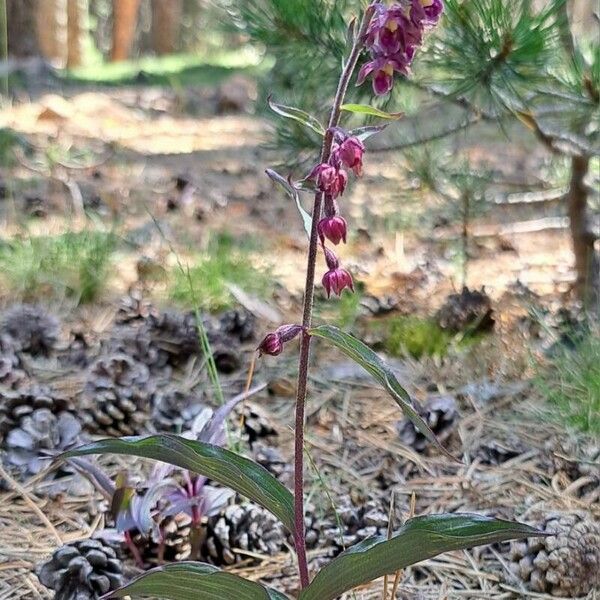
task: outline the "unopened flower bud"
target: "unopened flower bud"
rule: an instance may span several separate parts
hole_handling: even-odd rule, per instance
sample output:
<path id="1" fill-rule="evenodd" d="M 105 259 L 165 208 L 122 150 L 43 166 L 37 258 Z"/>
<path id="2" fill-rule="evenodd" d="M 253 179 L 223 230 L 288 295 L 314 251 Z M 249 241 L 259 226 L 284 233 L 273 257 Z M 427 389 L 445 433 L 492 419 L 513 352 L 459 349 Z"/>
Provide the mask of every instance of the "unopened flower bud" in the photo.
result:
<path id="1" fill-rule="evenodd" d="M 347 230 L 347 224 L 344 218 L 338 215 L 339 216 L 326 217 L 320 220 L 318 224 L 318 233 L 323 244 L 324 244 L 325 238 L 332 242 L 334 245 L 338 245 L 342 241 L 346 244 Z"/>
<path id="2" fill-rule="evenodd" d="M 288 324 L 280 327 L 273 332 L 266 335 L 258 346 L 259 355 L 267 354 L 273 356 L 279 355 L 283 351 L 285 343 L 290 341 L 297 337 L 303 329 L 302 325 Z"/>
<path id="3" fill-rule="evenodd" d="M 278 334 L 273 332 L 266 335 L 258 347 L 259 355 L 261 356 L 264 354 L 275 356 L 279 354 L 283 351 L 283 343 L 280 338 Z"/>

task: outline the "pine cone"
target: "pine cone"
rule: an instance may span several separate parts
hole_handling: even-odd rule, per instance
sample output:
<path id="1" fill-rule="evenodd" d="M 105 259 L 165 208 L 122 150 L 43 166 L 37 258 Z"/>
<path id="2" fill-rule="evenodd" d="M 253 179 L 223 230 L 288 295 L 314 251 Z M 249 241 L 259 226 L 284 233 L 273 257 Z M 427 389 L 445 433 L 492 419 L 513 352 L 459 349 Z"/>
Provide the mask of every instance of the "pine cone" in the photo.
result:
<path id="1" fill-rule="evenodd" d="M 190 560 L 192 552 L 191 535 L 192 531 L 191 526 L 192 521 L 190 517 L 183 513 L 170 517 L 166 517 L 161 524 L 161 528 L 164 538 L 163 556 L 158 558 L 159 563 L 164 561 L 168 562 Z"/>
<path id="2" fill-rule="evenodd" d="M 85 368 L 89 366 L 90 362 L 90 355 L 91 343 L 85 331 L 81 330 L 74 330 L 70 332 L 70 338 L 67 346 L 61 354 L 61 359 L 65 364 L 81 368 Z"/>
<path id="3" fill-rule="evenodd" d="M 333 547 L 334 555 L 368 537 L 376 535 L 386 535 L 388 526 L 388 513 L 381 502 L 374 500 L 369 500 L 361 505 L 356 505 L 347 499 L 345 503 L 336 507 L 337 517 L 331 508 L 322 516 L 317 515 L 314 511 L 307 511 L 306 526 L 306 538 L 308 547 Z"/>
<path id="4" fill-rule="evenodd" d="M 441 328 L 457 333 L 469 330 L 472 334 L 477 331 L 490 331 L 494 326 L 493 312 L 490 297 L 483 291 L 471 290 L 464 286 L 460 294 L 451 294 L 435 316 Z"/>
<path id="5" fill-rule="evenodd" d="M 22 477 L 34 475 L 43 470 L 48 464 L 48 456 L 68 449 L 77 443 L 81 428 L 79 421 L 70 412 L 61 412 L 55 415 L 48 408 L 39 408 L 21 418 L 19 426 L 9 432 L 4 443 L 6 451 L 4 458 L 5 462 L 16 469 Z"/>
<path id="6" fill-rule="evenodd" d="M 239 369 L 242 366 L 240 350 L 227 344 L 212 345 L 213 357 L 216 367 L 219 372 L 227 375 L 233 373 Z"/>
<path id="7" fill-rule="evenodd" d="M 171 371 L 169 364 L 169 354 L 157 346 L 152 340 L 150 333 L 146 327 L 121 326 L 114 329 L 111 338 L 108 343 L 108 352 L 127 355 L 136 361 L 146 365 L 151 373 L 158 375 L 164 378 L 169 378 Z"/>
<path id="8" fill-rule="evenodd" d="M 171 388 L 157 393 L 155 397 L 152 413 L 152 422 L 155 429 L 159 431 L 179 433 L 190 428 L 192 423 L 195 418 L 206 405 L 198 402 L 195 395 L 187 394 L 179 390 Z"/>
<path id="9" fill-rule="evenodd" d="M 72 406 L 68 399 L 58 396 L 48 388 L 33 385 L 18 391 L 0 391 L 0 440 L 13 429 L 17 428 L 24 417 L 32 415 L 33 412 L 39 409 L 48 409 L 52 414 L 57 415 L 63 412 L 72 412 Z"/>
<path id="10" fill-rule="evenodd" d="M 172 366 L 179 366 L 186 363 L 190 357 L 201 354 L 195 314 L 191 312 L 184 314 L 173 312 L 165 312 L 158 316 L 151 315 L 144 326 L 152 342 L 167 355 L 167 362 Z"/>
<path id="11" fill-rule="evenodd" d="M 55 600 L 96 600 L 102 595 L 125 584 L 122 564 L 113 548 L 99 540 L 89 539 L 65 545 L 55 551 L 50 560 L 40 566 L 37 572 L 38 578 L 43 585 L 55 591 Z"/>
<path id="12" fill-rule="evenodd" d="M 538 528 L 555 535 L 544 538 L 531 538 L 526 541 L 512 542 L 510 557 L 512 571 L 525 582 L 531 590 L 561 597 L 575 597 L 582 596 L 600 587 L 600 524 L 591 515 L 582 513 L 550 514 Z"/>
<path id="13" fill-rule="evenodd" d="M 152 315 L 157 316 L 158 312 L 149 301 L 144 300 L 141 291 L 134 289 L 126 296 L 121 299 L 115 319 L 116 323 L 122 325 L 136 323 L 142 323 Z"/>
<path id="14" fill-rule="evenodd" d="M 247 560 L 249 556 L 238 550 L 274 556 L 285 548 L 286 538 L 286 533 L 280 522 L 266 510 L 259 506 L 251 503 L 230 505 L 220 515 L 209 518 L 202 553 L 205 560 L 217 565 L 230 565 L 242 560 Z"/>
<path id="15" fill-rule="evenodd" d="M 26 381 L 27 375 L 21 367 L 21 361 L 17 353 L 14 341 L 6 335 L 0 335 L 0 388 L 11 390 L 16 389 Z"/>
<path id="16" fill-rule="evenodd" d="M 256 337 L 256 319 L 252 313 L 244 309 L 233 309 L 225 312 L 219 317 L 219 332 L 242 343 L 254 340 Z"/>
<path id="17" fill-rule="evenodd" d="M 85 388 L 86 406 L 82 413 L 82 418 L 86 429 L 92 433 L 105 434 L 112 436 L 135 435 L 143 432 L 149 418 L 149 410 L 152 405 L 154 390 L 147 367 L 124 354 L 114 354 L 101 358 L 94 364 L 89 372 Z"/>
<path id="18" fill-rule="evenodd" d="M 253 460 L 265 468 L 280 481 L 285 484 L 289 484 L 293 479 L 293 465 L 286 461 L 284 459 L 280 453 L 276 448 L 262 444 L 256 443 L 253 448 Z"/>
<path id="19" fill-rule="evenodd" d="M 27 352 L 34 356 L 41 355 L 48 356 L 55 346 L 57 341 L 60 325 L 58 320 L 44 311 L 41 307 L 27 304 L 16 304 L 5 313 L 0 330 L 1 333 L 13 339 L 18 351 Z"/>
<path id="20" fill-rule="evenodd" d="M 458 417 L 456 401 L 452 396 L 444 395 L 430 397 L 419 410 L 420 414 L 425 420 L 441 442 L 443 442 L 449 438 L 454 431 Z M 412 447 L 419 452 L 425 451 L 430 445 L 429 441 L 425 437 L 414 425 L 409 419 L 403 419 L 398 425 L 398 431 L 400 439 L 403 443 Z"/>
<path id="21" fill-rule="evenodd" d="M 255 442 L 259 440 L 264 440 L 278 435 L 271 422 L 268 413 L 259 406 L 246 402 L 237 407 L 235 411 L 237 417 L 234 421 L 235 423 L 242 421 L 242 427 L 241 436 L 248 444 L 252 448 Z"/>

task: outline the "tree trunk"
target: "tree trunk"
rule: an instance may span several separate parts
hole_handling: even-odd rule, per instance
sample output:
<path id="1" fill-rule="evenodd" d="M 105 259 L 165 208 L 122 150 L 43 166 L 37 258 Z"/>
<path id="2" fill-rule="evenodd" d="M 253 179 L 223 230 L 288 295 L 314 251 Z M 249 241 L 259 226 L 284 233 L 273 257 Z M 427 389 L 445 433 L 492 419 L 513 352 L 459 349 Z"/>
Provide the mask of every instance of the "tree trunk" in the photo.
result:
<path id="1" fill-rule="evenodd" d="M 37 0 L 36 13 L 36 28 L 37 42 L 44 58 L 55 66 L 62 67 L 66 64 L 67 14 L 65 0 Z"/>
<path id="2" fill-rule="evenodd" d="M 67 68 L 73 68 L 82 65 L 82 55 L 85 32 L 85 27 L 87 19 L 87 4 L 86 0 L 67 0 Z"/>
<path id="3" fill-rule="evenodd" d="M 18 57 L 29 57 L 39 55 L 39 49 L 36 38 L 33 34 L 34 31 L 36 0 L 6 0 L 6 6 L 8 55 Z"/>
<path id="4" fill-rule="evenodd" d="M 176 49 L 181 22 L 183 9 L 183 4 L 182 0 L 152 0 L 152 40 L 154 52 L 159 55 L 163 55 L 173 53 Z"/>
<path id="5" fill-rule="evenodd" d="M 597 235 L 591 230 L 588 215 L 588 190 L 584 180 L 589 170 L 590 158 L 585 156 L 576 156 L 571 159 L 571 173 L 570 186 L 567 198 L 570 226 L 577 278 L 576 283 L 576 290 L 579 298 L 588 309 L 594 309 L 600 306 L 600 259 L 594 247 Z"/>
<path id="6" fill-rule="evenodd" d="M 111 57 L 112 61 L 117 61 L 126 60 L 129 56 L 135 35 L 140 0 L 113 0 L 113 35 Z"/>

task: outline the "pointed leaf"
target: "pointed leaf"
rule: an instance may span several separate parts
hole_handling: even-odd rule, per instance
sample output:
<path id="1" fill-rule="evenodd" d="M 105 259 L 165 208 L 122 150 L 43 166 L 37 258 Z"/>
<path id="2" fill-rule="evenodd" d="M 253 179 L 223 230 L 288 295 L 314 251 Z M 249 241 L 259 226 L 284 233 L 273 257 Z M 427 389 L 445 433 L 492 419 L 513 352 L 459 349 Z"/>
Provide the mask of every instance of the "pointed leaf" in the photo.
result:
<path id="1" fill-rule="evenodd" d="M 328 325 L 322 325 L 309 330 L 309 334 L 325 339 L 331 342 L 345 354 L 359 364 L 373 376 L 388 392 L 419 431 L 442 452 L 451 459 L 456 460 L 441 444 L 431 429 L 419 413 L 418 407 L 408 393 L 400 384 L 391 369 L 377 354 L 362 342 L 353 336 L 342 331 L 336 327 Z"/>
<path id="2" fill-rule="evenodd" d="M 275 182 L 282 186 L 288 194 L 291 196 L 295 203 L 298 211 L 302 219 L 304 228 L 309 238 L 310 238 L 312 225 L 312 220 L 311 216 L 301 205 L 299 194 L 299 190 L 292 185 L 293 184 L 275 171 L 271 169 L 266 169 L 266 174 Z"/>
<path id="3" fill-rule="evenodd" d="M 104 596 L 103 599 L 113 598 L 151 596 L 171 600 L 196 600 L 200 598 L 204 600 L 289 600 L 287 596 L 259 584 L 220 570 L 216 567 L 202 563 L 182 562 L 159 567 L 148 571 L 125 586 Z"/>
<path id="4" fill-rule="evenodd" d="M 364 142 L 371 137 L 381 132 L 386 129 L 388 125 L 384 124 L 385 125 L 373 126 L 366 126 L 353 129 L 348 132 L 349 136 L 358 138 L 359 140 Z"/>
<path id="5" fill-rule="evenodd" d="M 205 443 L 188 439 L 172 434 L 162 434 L 143 437 L 132 437 L 104 439 L 73 449 L 59 456 L 59 460 L 79 456 L 95 454 L 118 454 L 138 456 L 161 461 L 201 474 L 230 488 L 254 501 L 273 513 L 290 531 L 294 531 L 293 499 L 292 494 L 261 465 L 225 449 Z"/>
<path id="6" fill-rule="evenodd" d="M 293 107 L 287 106 L 273 102 L 271 96 L 268 97 L 268 106 L 276 113 L 284 117 L 298 122 L 308 127 L 320 135 L 324 137 L 325 130 L 321 123 L 315 117 L 300 109 Z"/>
<path id="7" fill-rule="evenodd" d="M 388 120 L 397 120 L 404 116 L 404 113 L 400 112 L 396 113 L 389 113 L 380 109 L 368 105 L 356 104 L 343 104 L 340 108 L 345 111 L 358 114 L 364 114 Z"/>
<path id="8" fill-rule="evenodd" d="M 456 513 L 418 517 L 411 519 L 389 540 L 382 536 L 367 539 L 341 554 L 319 572 L 311 583 L 299 596 L 299 600 L 333 600 L 345 592 L 376 579 L 447 551 L 469 548 L 475 546 L 544 534 L 526 525 L 477 515 Z"/>

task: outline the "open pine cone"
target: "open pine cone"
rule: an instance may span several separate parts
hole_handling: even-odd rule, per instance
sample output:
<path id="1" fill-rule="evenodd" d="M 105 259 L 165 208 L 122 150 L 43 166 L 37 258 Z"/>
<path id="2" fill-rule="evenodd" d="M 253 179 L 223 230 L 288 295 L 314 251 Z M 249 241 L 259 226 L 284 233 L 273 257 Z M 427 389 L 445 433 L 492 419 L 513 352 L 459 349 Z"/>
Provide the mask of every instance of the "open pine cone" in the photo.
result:
<path id="1" fill-rule="evenodd" d="M 16 346 L 14 340 L 7 335 L 0 334 L 0 389 L 16 389 L 22 385 L 27 380 L 27 375 L 22 368 L 21 361 L 18 355 Z"/>
<path id="2" fill-rule="evenodd" d="M 98 359 L 89 372 L 85 388 L 86 405 L 82 417 L 86 429 L 92 433 L 105 434 L 112 436 L 135 435 L 143 432 L 148 420 L 155 390 L 150 378 L 149 370 L 145 365 L 124 354 L 113 354 Z"/>
<path id="3" fill-rule="evenodd" d="M 436 319 L 441 328 L 455 333 L 467 331 L 490 331 L 495 325 L 491 300 L 484 290 L 478 291 L 463 287 L 460 293 L 450 295 L 436 315 Z"/>
<path id="4" fill-rule="evenodd" d="M 421 415 L 425 420 L 441 442 L 447 440 L 455 430 L 458 418 L 457 404 L 455 400 L 452 396 L 444 395 L 430 397 L 422 406 L 419 411 Z M 419 452 L 425 451 L 430 445 L 426 438 L 414 425 L 410 419 L 403 419 L 398 425 L 398 431 L 400 439 L 403 443 L 412 447 Z"/>
<path id="5" fill-rule="evenodd" d="M 60 324 L 58 320 L 38 306 L 26 304 L 17 304 L 10 308 L 4 315 L 0 329 L 0 333 L 4 334 L 13 339 L 18 350 L 35 356 L 40 355 L 48 356 L 55 346 L 58 338 Z"/>
<path id="6" fill-rule="evenodd" d="M 337 518 L 332 508 L 328 509 L 325 515 L 319 515 L 312 511 L 307 511 L 306 522 L 306 540 L 309 547 L 333 548 L 335 554 L 348 547 L 353 545 L 370 536 L 387 534 L 388 515 L 382 503 L 376 500 L 369 500 L 361 505 L 356 505 L 347 499 L 344 503 L 336 507 Z"/>
<path id="7" fill-rule="evenodd" d="M 202 553 L 204 559 L 216 565 L 230 565 L 249 557 L 243 551 L 269 555 L 276 555 L 285 548 L 286 534 L 282 524 L 270 513 L 261 507 L 252 503 L 229 505 L 222 513 L 214 517 L 209 518 Z M 237 548 L 243 552 L 236 552 Z"/>
<path id="8" fill-rule="evenodd" d="M 146 322 L 144 327 L 151 340 L 166 356 L 167 363 L 173 366 L 179 366 L 186 363 L 190 357 L 201 354 L 196 318 L 193 312 L 183 314 L 175 312 L 164 312 L 158 316 L 150 315 Z"/>
<path id="9" fill-rule="evenodd" d="M 157 431 L 179 433 L 190 428 L 195 417 L 207 406 L 197 401 L 196 395 L 188 394 L 174 388 L 171 388 L 157 392 L 152 409 L 152 424 Z"/>
<path id="10" fill-rule="evenodd" d="M 77 443 L 81 428 L 79 421 L 70 412 L 61 412 L 54 414 L 47 408 L 40 408 L 22 417 L 17 427 L 8 432 L 6 436 L 4 461 L 24 477 L 37 474 L 48 465 L 48 456 L 68 449 Z"/>
<path id="11" fill-rule="evenodd" d="M 256 319 L 253 314 L 246 310 L 242 309 L 231 309 L 221 314 L 219 318 L 219 329 L 213 333 L 208 337 L 218 336 L 219 332 L 242 343 L 254 340 L 256 337 Z"/>
<path id="12" fill-rule="evenodd" d="M 72 405 L 68 399 L 60 397 L 48 388 L 41 386 L 31 385 L 20 390 L 0 391 L 0 440 L 13 429 L 19 426 L 21 421 L 24 417 L 32 414 L 36 410 L 44 408 L 56 415 L 62 412 L 72 412 Z"/>
<path id="13" fill-rule="evenodd" d="M 546 593 L 560 597 L 578 597 L 600 588 L 600 523 L 589 514 L 578 513 L 548 515 L 539 528 L 554 535 L 543 538 L 531 538 L 526 541 L 511 542 L 510 560 L 513 572 L 533 591 Z"/>
<path id="14" fill-rule="evenodd" d="M 37 571 L 38 578 L 43 585 L 55 591 L 55 600 L 96 600 L 101 596 L 124 585 L 123 566 L 114 549 L 100 540 L 90 539 L 72 543 L 61 547 L 55 551 L 50 560 L 40 566 Z"/>
<path id="15" fill-rule="evenodd" d="M 154 343 L 148 329 L 144 326 L 138 327 L 126 326 L 115 327 L 111 338 L 108 343 L 108 351 L 117 354 L 124 354 L 143 364 L 149 369 L 151 373 L 168 379 L 172 369 L 169 365 L 169 355 Z"/>

